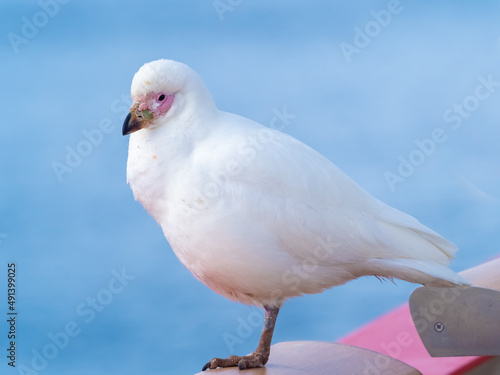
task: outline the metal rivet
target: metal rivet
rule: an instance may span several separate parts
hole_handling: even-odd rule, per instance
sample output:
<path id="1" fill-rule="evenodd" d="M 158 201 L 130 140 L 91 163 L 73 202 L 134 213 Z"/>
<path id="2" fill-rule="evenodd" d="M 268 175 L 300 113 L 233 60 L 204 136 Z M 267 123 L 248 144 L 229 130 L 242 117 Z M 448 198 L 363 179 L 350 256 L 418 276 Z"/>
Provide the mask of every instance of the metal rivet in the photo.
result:
<path id="1" fill-rule="evenodd" d="M 435 331 L 440 332 L 442 332 L 444 329 L 444 324 L 441 322 L 436 322 L 434 325 L 434 327 Z"/>

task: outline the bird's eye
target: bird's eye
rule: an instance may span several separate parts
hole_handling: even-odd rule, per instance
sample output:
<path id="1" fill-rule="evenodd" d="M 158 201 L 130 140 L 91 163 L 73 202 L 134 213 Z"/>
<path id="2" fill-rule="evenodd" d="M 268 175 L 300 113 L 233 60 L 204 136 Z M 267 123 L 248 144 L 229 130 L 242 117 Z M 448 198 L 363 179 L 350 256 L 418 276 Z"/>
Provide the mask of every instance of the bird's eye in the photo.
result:
<path id="1" fill-rule="evenodd" d="M 162 93 L 158 95 L 157 100 L 159 102 L 161 102 L 165 100 L 166 96 L 166 95 Z"/>

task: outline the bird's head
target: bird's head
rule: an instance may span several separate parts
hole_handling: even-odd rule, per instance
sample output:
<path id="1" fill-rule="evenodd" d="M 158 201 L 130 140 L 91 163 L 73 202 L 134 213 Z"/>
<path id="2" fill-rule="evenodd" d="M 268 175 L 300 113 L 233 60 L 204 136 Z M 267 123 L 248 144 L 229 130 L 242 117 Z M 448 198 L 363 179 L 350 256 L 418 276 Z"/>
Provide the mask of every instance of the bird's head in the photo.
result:
<path id="1" fill-rule="evenodd" d="M 176 61 L 161 59 L 143 65 L 133 78 L 131 89 L 131 93 L 133 104 L 123 124 L 122 133 L 124 135 L 130 134 L 144 128 L 153 128 L 162 123 L 169 118 L 173 117 L 187 106 L 189 106 L 190 95 L 193 96 L 193 92 L 206 91 L 201 80 L 193 70 L 186 65 Z"/>

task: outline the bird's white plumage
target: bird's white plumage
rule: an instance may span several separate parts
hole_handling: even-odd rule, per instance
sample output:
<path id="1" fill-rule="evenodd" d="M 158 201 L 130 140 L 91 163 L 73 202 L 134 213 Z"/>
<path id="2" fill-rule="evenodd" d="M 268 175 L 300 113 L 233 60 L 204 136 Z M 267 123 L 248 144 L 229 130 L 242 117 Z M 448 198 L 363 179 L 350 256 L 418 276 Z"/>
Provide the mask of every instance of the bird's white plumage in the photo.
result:
<path id="1" fill-rule="evenodd" d="M 148 127 L 132 134 L 130 138 L 127 177 L 135 196 L 156 219 L 179 259 L 195 276 L 215 291 L 231 299 L 248 304 L 278 306 L 287 298 L 309 293 L 316 293 L 364 275 L 398 278 L 427 285 L 454 285 L 467 283 L 446 266 L 457 250 L 455 246 L 410 216 L 386 205 L 368 194 L 328 160 L 314 150 L 288 135 L 262 126 L 248 119 L 218 110 L 200 78 L 186 65 L 169 60 L 160 60 L 144 65 L 133 79 L 132 96 L 134 100 L 151 92 L 164 92 L 175 95 L 174 103 L 166 115 L 157 119 Z"/>

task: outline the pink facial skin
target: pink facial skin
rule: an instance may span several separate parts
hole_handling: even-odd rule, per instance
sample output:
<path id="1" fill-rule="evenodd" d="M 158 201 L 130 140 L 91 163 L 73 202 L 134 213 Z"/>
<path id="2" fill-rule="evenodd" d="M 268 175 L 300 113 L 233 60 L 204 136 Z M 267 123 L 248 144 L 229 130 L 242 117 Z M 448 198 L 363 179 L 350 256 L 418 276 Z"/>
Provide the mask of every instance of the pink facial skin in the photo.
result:
<path id="1" fill-rule="evenodd" d="M 136 103 L 133 107 L 137 111 L 142 112 L 148 109 L 155 119 L 156 119 L 167 112 L 171 107 L 174 101 L 175 96 L 171 94 L 166 94 L 161 92 L 159 93 L 149 93 L 148 95 L 140 96 L 136 97 Z"/>

